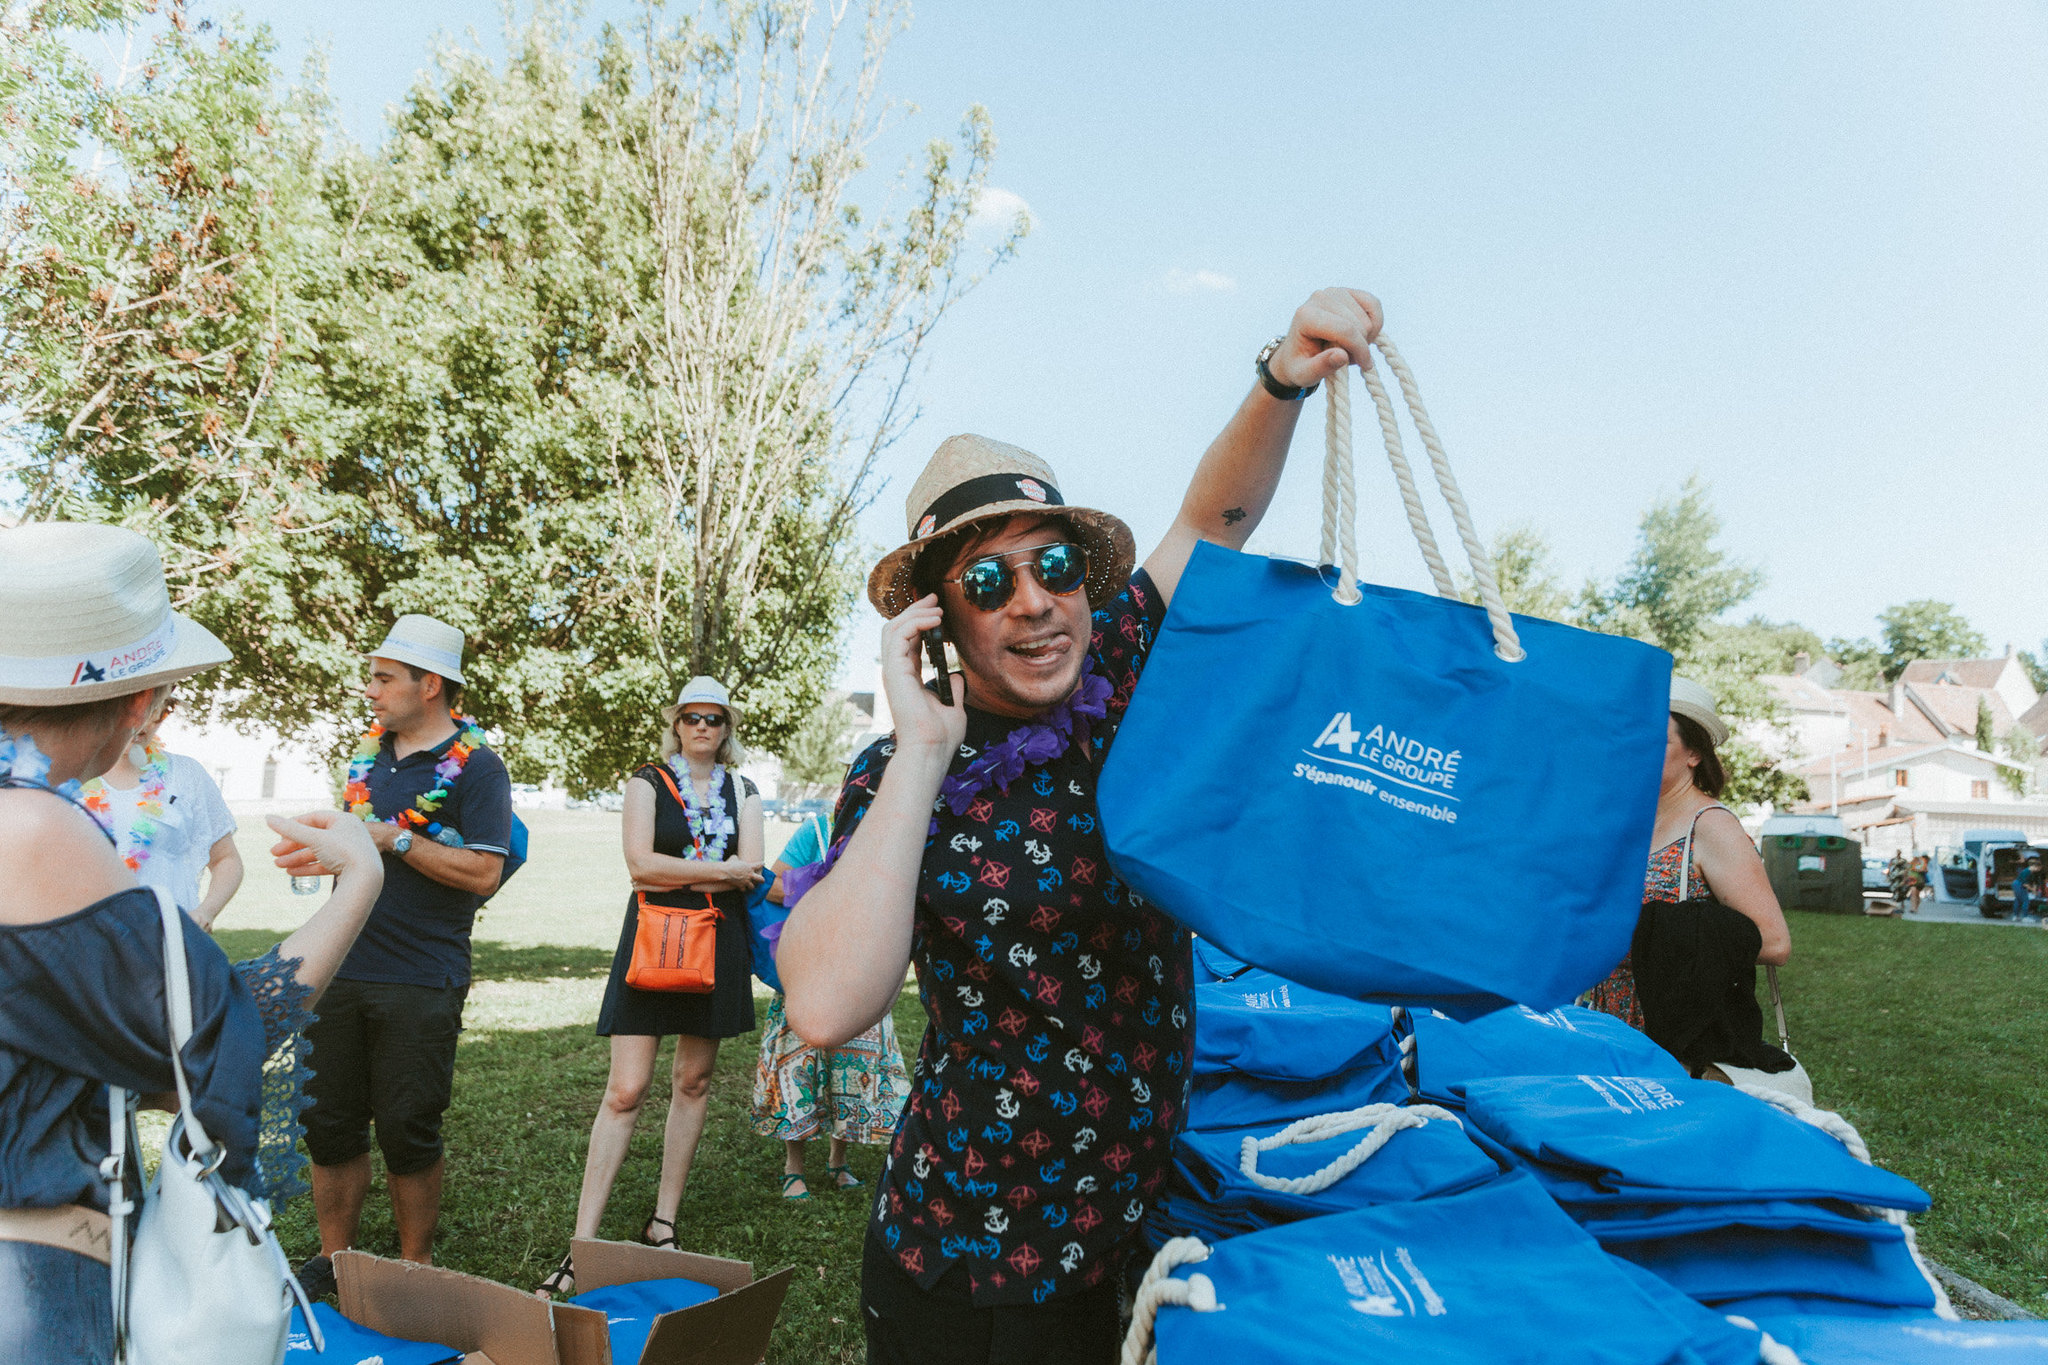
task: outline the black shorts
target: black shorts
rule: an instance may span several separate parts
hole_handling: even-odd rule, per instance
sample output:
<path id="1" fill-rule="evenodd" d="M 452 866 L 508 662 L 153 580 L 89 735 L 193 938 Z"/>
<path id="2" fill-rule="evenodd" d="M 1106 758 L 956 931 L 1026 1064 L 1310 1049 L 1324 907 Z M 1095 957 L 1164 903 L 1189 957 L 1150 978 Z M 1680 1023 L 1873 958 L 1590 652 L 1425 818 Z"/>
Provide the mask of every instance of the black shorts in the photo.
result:
<path id="1" fill-rule="evenodd" d="M 972 1305 L 966 1267 L 956 1262 L 929 1291 L 905 1273 L 884 1245 L 876 1225 L 870 1220 L 863 1251 L 861 1306 L 869 1365 L 1116 1365 L 1121 1345 L 1117 1279 L 1112 1277 L 1102 1285 L 1041 1304 L 978 1308 Z"/>
<path id="2" fill-rule="evenodd" d="M 318 1020 L 306 1030 L 313 1076 L 305 1088 L 312 1104 L 302 1117 L 308 1149 L 315 1166 L 340 1166 L 370 1151 L 371 1123 L 390 1175 L 412 1175 L 433 1166 L 442 1156 L 441 1123 L 451 1098 L 453 1072 L 467 986 L 435 987 L 336 979 L 318 1001 Z"/>

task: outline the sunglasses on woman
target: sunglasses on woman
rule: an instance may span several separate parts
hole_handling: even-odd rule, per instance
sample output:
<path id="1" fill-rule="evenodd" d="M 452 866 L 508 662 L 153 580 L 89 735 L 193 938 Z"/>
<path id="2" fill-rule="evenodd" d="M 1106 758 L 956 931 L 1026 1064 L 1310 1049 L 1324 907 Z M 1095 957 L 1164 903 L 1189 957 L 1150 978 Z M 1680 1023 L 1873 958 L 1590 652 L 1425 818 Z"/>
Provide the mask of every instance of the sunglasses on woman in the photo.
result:
<path id="1" fill-rule="evenodd" d="M 691 727 L 702 726 L 715 729 L 724 726 L 725 718 L 721 715 L 684 711 L 677 716 L 677 722 L 681 725 Z"/>
<path id="2" fill-rule="evenodd" d="M 981 611 L 997 611 L 1006 605 L 1015 594 L 1017 578 L 1008 561 L 1022 556 L 1042 587 L 1053 596 L 1069 596 L 1083 587 L 1089 572 L 1087 553 L 1080 546 L 1064 541 L 999 553 L 972 561 L 957 577 L 942 580 L 958 584 L 967 604 Z"/>

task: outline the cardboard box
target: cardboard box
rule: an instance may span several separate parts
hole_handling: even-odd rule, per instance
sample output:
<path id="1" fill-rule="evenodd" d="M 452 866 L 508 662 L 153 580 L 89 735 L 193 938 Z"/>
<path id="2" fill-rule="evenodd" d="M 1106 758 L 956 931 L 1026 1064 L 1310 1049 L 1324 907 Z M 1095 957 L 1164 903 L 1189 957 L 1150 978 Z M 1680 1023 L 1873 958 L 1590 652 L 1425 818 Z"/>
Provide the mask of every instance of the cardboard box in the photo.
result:
<path id="1" fill-rule="evenodd" d="M 571 1244 L 578 1291 L 643 1280 L 681 1277 L 717 1287 L 719 1297 L 657 1318 L 639 1362 L 613 1362 L 605 1315 L 597 1310 L 541 1300 L 530 1292 L 442 1268 L 347 1251 L 333 1257 L 341 1312 L 354 1321 L 390 1336 L 441 1343 L 466 1352 L 465 1365 L 755 1365 L 763 1359 L 794 1269 L 785 1268 L 758 1280 L 750 1263 L 628 1243 L 578 1239 Z"/>

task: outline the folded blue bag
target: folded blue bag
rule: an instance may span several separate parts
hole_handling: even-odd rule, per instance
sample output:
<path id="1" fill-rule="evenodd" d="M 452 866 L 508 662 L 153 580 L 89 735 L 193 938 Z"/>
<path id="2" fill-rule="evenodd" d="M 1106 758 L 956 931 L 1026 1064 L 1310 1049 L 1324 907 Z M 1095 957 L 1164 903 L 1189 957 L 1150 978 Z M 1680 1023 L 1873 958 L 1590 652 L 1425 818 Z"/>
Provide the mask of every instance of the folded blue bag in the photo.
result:
<path id="1" fill-rule="evenodd" d="M 1833 1199 L 1918 1212 L 1930 1206 L 1927 1194 L 1906 1178 L 1859 1161 L 1835 1138 L 1729 1086 L 1709 1081 L 1583 1075 L 1514 1077 L 1470 1082 L 1464 1086 L 1465 1111 L 1471 1126 L 1530 1162 L 1587 1182 L 1573 1197 L 1576 1202 L 1677 1203 L 1765 1199 Z"/>
<path id="2" fill-rule="evenodd" d="M 767 898 L 775 883 L 776 873 L 772 867 L 763 867 L 763 881 L 748 892 L 746 905 L 750 931 L 749 942 L 753 975 L 779 994 L 782 990 L 774 954 L 783 927 L 790 913 L 786 906 L 770 902 Z"/>
<path id="3" fill-rule="evenodd" d="M 1779 1321 L 1810 1316 L 1847 1317 L 1893 1321 L 1941 1321 L 1936 1314 L 1925 1309 L 1892 1307 L 1802 1295 L 1767 1295 L 1724 1301 L 1716 1305 L 1714 1311 L 1755 1321 L 1777 1337 Z"/>
<path id="4" fill-rule="evenodd" d="M 1876 1241 L 1903 1241 L 1904 1232 L 1897 1224 L 1854 1211 L 1853 1206 L 1832 1201 L 1761 1200 L 1706 1204 L 1616 1205 L 1599 1203 L 1582 1205 L 1561 1199 L 1568 1213 L 1604 1245 L 1665 1238 L 1729 1227 L 1809 1231 Z M 1557 1198 L 1557 1190 L 1546 1182 L 1546 1188 Z"/>
<path id="5" fill-rule="evenodd" d="M 1775 1318 L 1760 1324 L 1772 1337 L 1793 1350 L 1805 1365 L 2021 1365 L 2036 1365 L 2048 1356 L 2048 1321 L 1965 1322 L 1929 1319 L 1890 1321 L 1834 1316 Z"/>
<path id="6" fill-rule="evenodd" d="M 1170 1270 L 1197 1304 L 1214 1300 L 1216 1312 L 1170 1304 L 1158 1308 L 1154 1334 L 1161 1365 L 1297 1365 L 1304 1361 L 1398 1361 L 1405 1365 L 1458 1365 L 1511 1361 L 1526 1365 L 1655 1365 L 1684 1360 L 1697 1324 L 1681 1320 L 1650 1297 L 1528 1179 L 1512 1174 L 1468 1192 L 1439 1199 L 1387 1204 L 1307 1220 L 1217 1243 L 1202 1260 Z M 1160 1286 L 1140 1290 L 1138 1333 Z"/>
<path id="7" fill-rule="evenodd" d="M 1243 1171 L 1244 1143 L 1281 1136 L 1273 1132 L 1186 1133 L 1175 1141 L 1175 1180 L 1188 1196 L 1209 1206 L 1212 1218 L 1236 1218 L 1242 1231 L 1389 1202 L 1446 1196 L 1474 1188 L 1500 1175 L 1499 1165 L 1467 1140 L 1455 1119 L 1438 1118 L 1392 1132 L 1377 1149 L 1327 1188 L 1313 1193 L 1273 1188 L 1259 1180 L 1293 1182 L 1326 1169 L 1369 1140 L 1376 1120 L 1413 1115 L 1415 1111 L 1390 1108 L 1389 1114 L 1372 1116 L 1353 1129 L 1255 1152 L 1253 1176 Z"/>
<path id="8" fill-rule="evenodd" d="M 1198 1131 L 1252 1127 L 1272 1129 L 1298 1119 L 1380 1103 L 1399 1103 L 1409 1098 L 1407 1085 L 1397 1065 L 1389 1061 L 1309 1081 L 1275 1081 L 1234 1074 L 1194 1076 L 1189 1103 L 1187 1128 Z"/>
<path id="9" fill-rule="evenodd" d="M 1194 1075 L 1231 1073 L 1271 1080 L 1313 1081 L 1368 1066 L 1387 1067 L 1394 1057 L 1393 1016 L 1389 1006 L 1364 1003 L 1308 988 L 1267 973 L 1254 973 L 1237 979 L 1196 986 Z"/>
<path id="10" fill-rule="evenodd" d="M 1611 1252 L 1647 1269 L 1690 1297 L 1709 1304 L 1770 1294 L 1792 1294 L 1894 1307 L 1931 1309 L 1937 1300 L 1904 1240 L 1878 1241 L 1799 1230 L 1767 1230 L 1731 1227 L 1671 1238 L 1613 1244 Z"/>
<path id="11" fill-rule="evenodd" d="M 1192 953 L 1197 985 L 1220 980 L 1227 980 L 1258 970 L 1224 952 L 1214 944 L 1197 936 L 1192 939 Z"/>
<path id="12" fill-rule="evenodd" d="M 1721 1309 L 1708 1307 L 1689 1298 L 1653 1274 L 1625 1260 L 1610 1256 L 1610 1264 L 1633 1282 L 1637 1288 L 1689 1330 L 1688 1355 L 1677 1358 L 1669 1365 L 1758 1365 L 1761 1331 L 1755 1327 L 1744 1327 L 1730 1321 Z"/>
<path id="13" fill-rule="evenodd" d="M 1541 1013 L 1518 1004 L 1462 1023 L 1432 1012 L 1410 1011 L 1402 1028 L 1412 1034 L 1415 1093 L 1432 1103 L 1457 1105 L 1463 1101 L 1457 1088 L 1472 1080 L 1531 1075 L 1633 1075 L 1687 1079 L 1685 1067 L 1649 1037 L 1613 1016 L 1571 1005 Z"/>
<path id="14" fill-rule="evenodd" d="M 285 1355 L 286 1365 L 360 1365 L 381 1360 L 382 1365 L 454 1365 L 462 1360 L 465 1352 L 443 1345 L 397 1339 L 361 1326 L 323 1302 L 314 1303 L 311 1310 L 325 1340 L 325 1351 L 314 1350 L 302 1311 L 294 1306 Z"/>
<path id="15" fill-rule="evenodd" d="M 716 1298 L 719 1292 L 715 1287 L 676 1277 L 613 1284 L 576 1295 L 569 1302 L 606 1313 L 613 1365 L 633 1365 L 638 1361 L 657 1317 Z"/>

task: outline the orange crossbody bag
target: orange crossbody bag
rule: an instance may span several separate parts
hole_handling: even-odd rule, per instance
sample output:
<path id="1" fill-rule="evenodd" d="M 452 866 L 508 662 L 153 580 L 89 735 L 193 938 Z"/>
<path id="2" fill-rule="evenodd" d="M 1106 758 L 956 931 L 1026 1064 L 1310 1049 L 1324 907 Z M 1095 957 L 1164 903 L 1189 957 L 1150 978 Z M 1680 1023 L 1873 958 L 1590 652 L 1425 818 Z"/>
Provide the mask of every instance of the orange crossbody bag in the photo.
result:
<path id="1" fill-rule="evenodd" d="M 636 931 L 625 984 L 638 990 L 700 994 L 711 993 L 715 987 L 716 931 L 723 914 L 710 893 L 677 891 L 672 895 L 703 895 L 704 905 L 672 906 L 650 901 L 648 892 L 638 893 Z M 664 769 L 657 770 L 680 805 L 682 798 L 672 776 Z"/>

